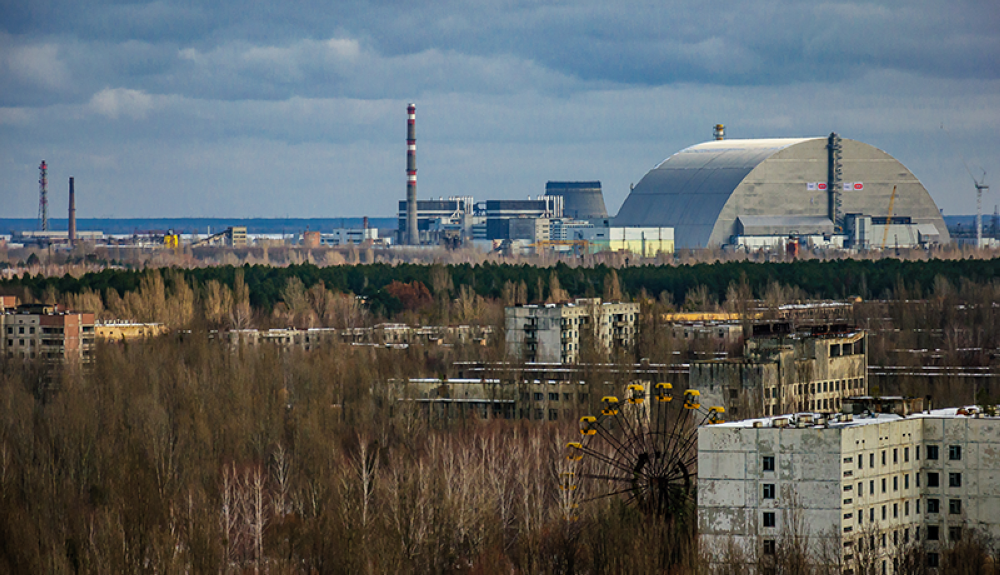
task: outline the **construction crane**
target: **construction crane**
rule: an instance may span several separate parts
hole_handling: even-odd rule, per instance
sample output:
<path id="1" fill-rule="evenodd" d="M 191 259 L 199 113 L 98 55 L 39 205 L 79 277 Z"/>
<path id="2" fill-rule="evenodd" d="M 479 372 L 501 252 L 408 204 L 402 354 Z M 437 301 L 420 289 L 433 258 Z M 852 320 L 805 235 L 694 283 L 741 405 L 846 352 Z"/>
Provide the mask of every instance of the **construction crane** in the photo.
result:
<path id="1" fill-rule="evenodd" d="M 886 220 L 881 247 L 882 250 L 884 250 L 886 246 L 888 234 L 891 222 L 893 212 L 893 208 L 896 195 L 897 187 L 894 185 L 890 198 Z"/>

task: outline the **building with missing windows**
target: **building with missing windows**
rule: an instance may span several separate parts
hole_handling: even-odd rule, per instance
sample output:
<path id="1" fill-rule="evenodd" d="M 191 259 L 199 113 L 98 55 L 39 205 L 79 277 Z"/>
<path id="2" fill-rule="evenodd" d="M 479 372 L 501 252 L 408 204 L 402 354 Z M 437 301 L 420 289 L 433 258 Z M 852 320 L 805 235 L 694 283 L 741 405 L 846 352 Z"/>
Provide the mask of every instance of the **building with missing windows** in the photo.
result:
<path id="1" fill-rule="evenodd" d="M 867 333 L 843 323 L 822 323 L 795 327 L 789 322 L 755 324 L 753 336 L 747 340 L 743 358 L 692 362 L 689 383 L 690 387 L 700 390 L 703 403 L 724 406 L 732 419 L 767 416 L 796 411 L 811 411 L 832 413 L 840 411 L 844 398 L 868 393 L 867 368 Z"/>
<path id="2" fill-rule="evenodd" d="M 766 562 L 796 537 L 806 536 L 812 560 L 839 567 L 846 574 L 859 573 L 862 565 L 879 573 L 895 574 L 907 550 L 918 550 L 917 556 L 932 570 L 940 565 L 943 550 L 959 541 L 973 529 L 1000 538 L 1000 418 L 983 413 L 976 407 L 929 410 L 910 414 L 904 404 L 894 413 L 879 413 L 857 408 L 858 415 L 803 413 L 732 422 L 698 429 L 698 516 L 701 544 L 719 561 L 734 544 L 746 560 Z"/>
<path id="3" fill-rule="evenodd" d="M 570 303 L 514 306 L 505 308 L 505 327 L 508 350 L 528 362 L 555 363 L 575 363 L 587 338 L 592 337 L 595 348 L 609 352 L 616 349 L 630 349 L 633 343 L 640 307 L 639 303 L 602 302 L 600 298 L 579 298 Z"/>
<path id="4" fill-rule="evenodd" d="M 95 333 L 95 323 L 94 314 L 61 310 L 58 306 L 39 304 L 19 304 L 16 298 L 4 297 L 0 302 L 3 307 L 0 311 L 0 357 L 30 360 L 38 358 L 53 361 L 73 360 L 80 361 L 89 361 L 93 350 Z"/>

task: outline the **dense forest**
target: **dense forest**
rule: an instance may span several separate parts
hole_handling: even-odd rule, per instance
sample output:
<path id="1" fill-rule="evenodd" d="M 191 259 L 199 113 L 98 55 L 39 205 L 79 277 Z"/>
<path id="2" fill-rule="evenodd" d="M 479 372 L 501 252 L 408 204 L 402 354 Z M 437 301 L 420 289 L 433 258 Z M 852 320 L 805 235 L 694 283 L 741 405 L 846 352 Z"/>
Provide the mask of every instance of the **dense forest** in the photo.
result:
<path id="1" fill-rule="evenodd" d="M 545 301 L 554 276 L 568 297 L 590 297 L 604 295 L 606 278 L 615 271 L 624 296 L 669 294 L 673 301 L 683 302 L 692 291 L 701 290 L 715 301 L 722 301 L 733 283 L 744 282 L 756 298 L 763 298 L 768 287 L 775 283 L 794 289 L 808 298 L 835 299 L 857 296 L 867 299 L 887 298 L 902 285 L 913 298 L 932 290 L 939 275 L 953 281 L 988 282 L 1000 276 L 1000 258 L 986 260 L 962 259 L 915 261 L 883 260 L 809 260 L 786 263 L 764 263 L 736 262 L 667 266 L 649 265 L 615 268 L 599 265 L 592 267 L 572 267 L 560 262 L 552 267 L 487 263 L 479 265 L 462 264 L 456 265 L 377 264 L 321 267 L 309 263 L 279 267 L 252 265 L 172 269 L 174 273 L 166 274 L 168 290 L 173 281 L 183 281 L 200 290 L 213 281 L 234 290 L 239 269 L 249 293 L 249 302 L 254 308 L 270 311 L 280 301 L 290 278 L 296 278 L 307 290 L 321 282 L 330 291 L 366 296 L 373 311 L 390 315 L 403 309 L 400 299 L 385 291 L 389 284 L 418 282 L 436 294 L 446 291 L 456 296 L 463 287 L 481 297 L 500 299 L 514 287 L 523 290 L 522 298 L 529 302 Z M 27 274 L 0 281 L 1 291 L 43 300 L 47 293 L 72 294 L 117 292 L 119 298 L 138 290 L 147 270 L 106 269 L 76 277 L 68 275 L 60 277 Z"/>

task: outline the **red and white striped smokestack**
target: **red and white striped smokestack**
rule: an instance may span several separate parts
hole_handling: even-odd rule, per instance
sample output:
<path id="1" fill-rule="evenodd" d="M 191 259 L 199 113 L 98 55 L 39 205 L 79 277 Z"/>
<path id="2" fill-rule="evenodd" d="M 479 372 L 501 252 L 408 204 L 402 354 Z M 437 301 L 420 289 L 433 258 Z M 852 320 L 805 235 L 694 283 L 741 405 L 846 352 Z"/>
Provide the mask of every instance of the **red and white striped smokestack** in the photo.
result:
<path id="1" fill-rule="evenodd" d="M 407 134 L 407 205 L 406 236 L 408 245 L 418 245 L 419 239 L 417 224 L 416 158 L 415 117 L 415 104 L 409 103 L 407 110 L 408 117 Z"/>
<path id="2" fill-rule="evenodd" d="M 76 215 L 75 200 L 74 177 L 69 177 L 69 192 L 68 225 L 68 239 L 71 246 L 74 246 L 76 242 Z"/>

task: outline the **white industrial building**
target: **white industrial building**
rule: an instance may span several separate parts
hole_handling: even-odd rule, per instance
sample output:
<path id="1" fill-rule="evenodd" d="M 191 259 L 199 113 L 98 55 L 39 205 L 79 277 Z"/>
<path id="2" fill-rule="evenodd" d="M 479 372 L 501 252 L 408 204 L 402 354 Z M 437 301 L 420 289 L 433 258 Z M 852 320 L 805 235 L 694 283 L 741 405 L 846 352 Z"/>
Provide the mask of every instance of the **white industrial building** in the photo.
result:
<path id="1" fill-rule="evenodd" d="M 904 550 L 917 548 L 930 571 L 942 564 L 943 551 L 976 529 L 1000 538 L 1000 419 L 970 407 L 894 413 L 836 414 L 804 413 L 733 422 L 698 429 L 698 517 L 701 546 L 719 563 L 735 555 L 761 565 L 792 541 L 806 542 L 811 561 L 832 566 L 850 575 L 864 566 L 867 572 L 894 574 Z"/>
<path id="2" fill-rule="evenodd" d="M 884 247 L 928 246 L 949 243 L 950 236 L 938 208 L 919 179 L 891 155 L 870 145 L 831 133 L 828 137 L 768 139 L 724 139 L 720 129 L 715 140 L 698 144 L 677 152 L 647 173 L 631 191 L 614 220 L 614 226 L 674 228 L 676 249 L 734 247 L 753 249 L 784 244 L 789 238 L 796 238 L 801 245 L 820 248 L 878 249 Z"/>
<path id="3" fill-rule="evenodd" d="M 525 361 L 549 363 L 575 363 L 579 355 L 583 338 L 584 342 L 588 332 L 592 334 L 596 348 L 606 350 L 630 348 L 635 336 L 635 325 L 639 312 L 639 303 L 603 302 L 598 298 L 579 298 L 570 303 L 514 306 L 505 308 L 505 327 L 507 347 L 510 353 L 521 356 Z"/>

